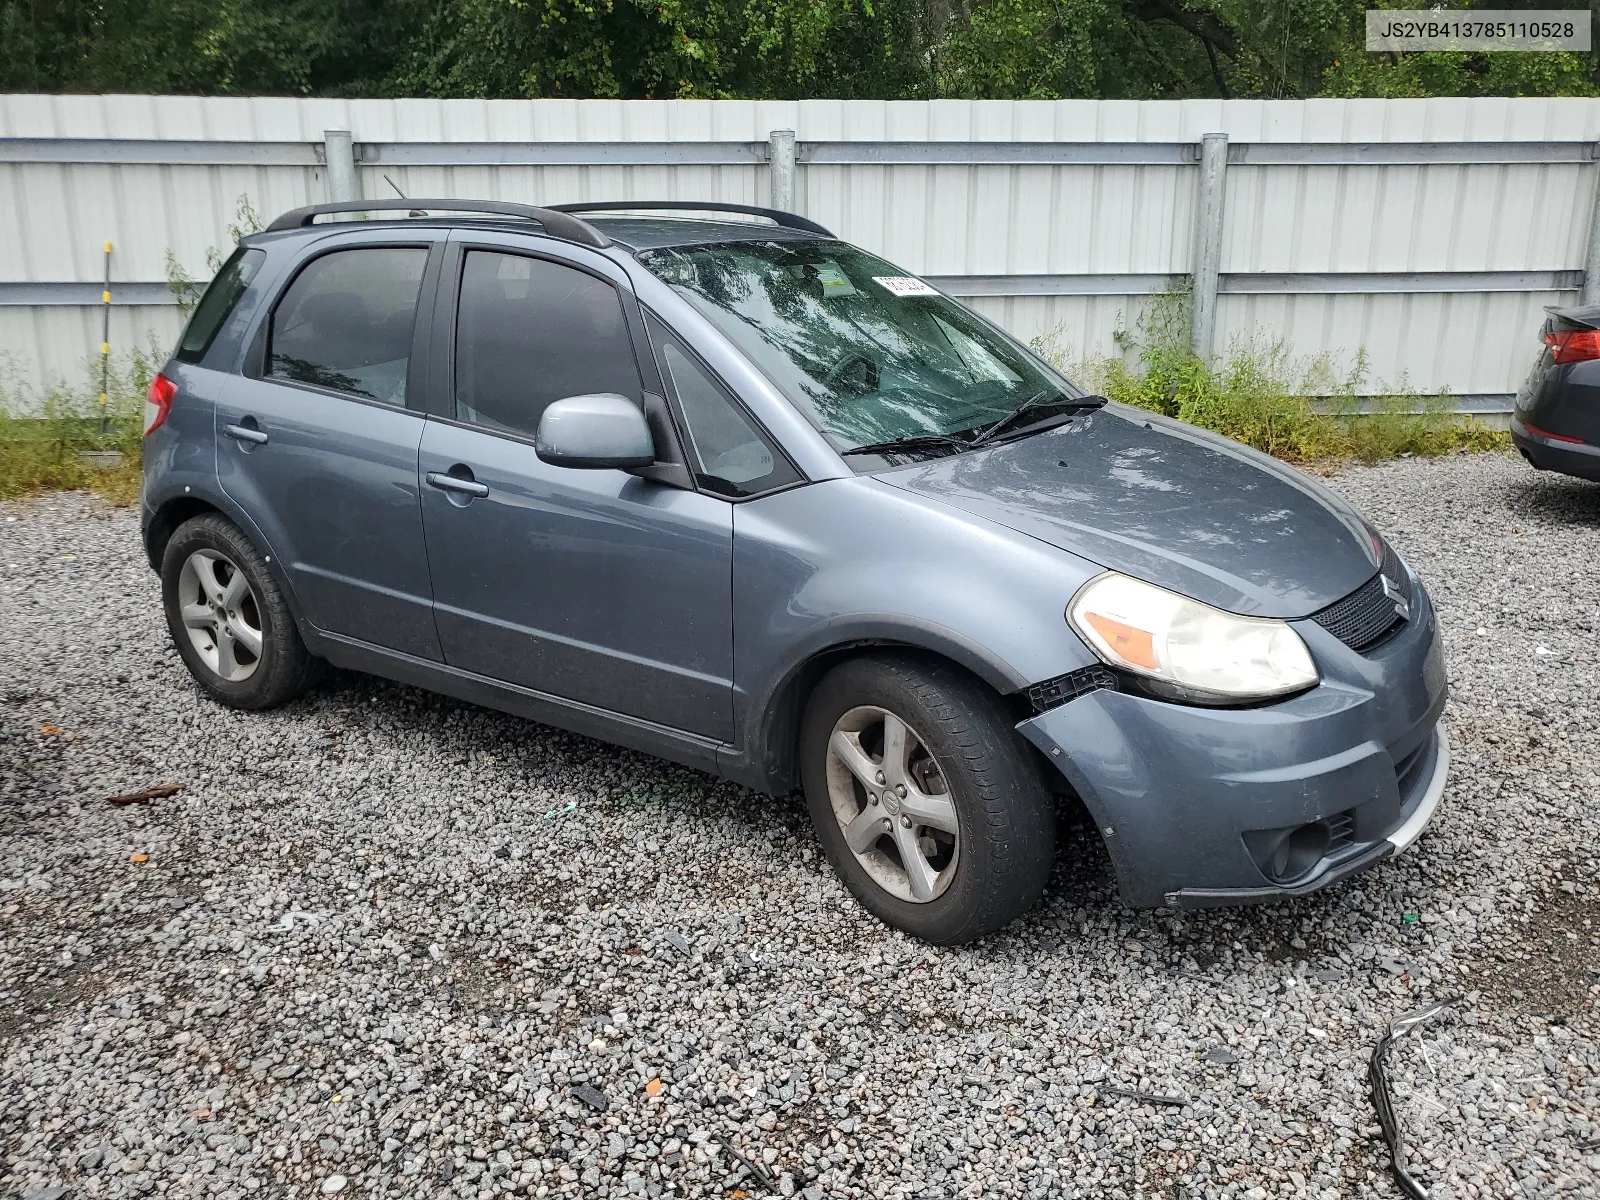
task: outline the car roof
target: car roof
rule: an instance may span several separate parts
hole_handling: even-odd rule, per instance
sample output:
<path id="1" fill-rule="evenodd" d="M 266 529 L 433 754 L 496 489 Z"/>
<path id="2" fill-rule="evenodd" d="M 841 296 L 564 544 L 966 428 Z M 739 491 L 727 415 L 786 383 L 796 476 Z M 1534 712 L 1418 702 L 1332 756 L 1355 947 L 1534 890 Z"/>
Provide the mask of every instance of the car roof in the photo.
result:
<path id="1" fill-rule="evenodd" d="M 584 214 L 584 219 L 604 233 L 620 246 L 633 251 L 742 241 L 821 240 L 818 234 L 778 226 L 762 220 L 730 220 L 696 217 Z"/>

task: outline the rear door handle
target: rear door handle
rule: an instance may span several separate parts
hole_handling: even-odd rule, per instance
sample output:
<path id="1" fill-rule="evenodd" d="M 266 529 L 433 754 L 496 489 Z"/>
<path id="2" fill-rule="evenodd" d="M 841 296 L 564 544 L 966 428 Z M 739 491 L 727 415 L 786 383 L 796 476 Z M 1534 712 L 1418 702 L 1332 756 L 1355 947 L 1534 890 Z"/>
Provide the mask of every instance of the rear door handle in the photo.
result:
<path id="1" fill-rule="evenodd" d="M 443 491 L 454 492 L 473 497 L 481 498 L 489 496 L 490 489 L 487 485 L 474 480 L 461 478 L 450 474 L 438 472 L 428 472 L 425 477 L 428 484 Z"/>
<path id="2" fill-rule="evenodd" d="M 225 435 L 237 441 L 258 445 L 266 444 L 269 440 L 269 435 L 258 428 L 242 425 L 225 425 L 223 431 Z"/>

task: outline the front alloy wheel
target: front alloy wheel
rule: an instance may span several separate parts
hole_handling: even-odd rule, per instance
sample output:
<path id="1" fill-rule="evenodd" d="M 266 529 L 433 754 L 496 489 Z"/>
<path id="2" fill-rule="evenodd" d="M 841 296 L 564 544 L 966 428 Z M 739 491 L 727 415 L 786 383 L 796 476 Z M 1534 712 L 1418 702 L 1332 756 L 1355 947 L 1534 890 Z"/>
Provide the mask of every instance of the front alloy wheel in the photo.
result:
<path id="1" fill-rule="evenodd" d="M 842 662 L 820 680 L 808 699 L 799 738 L 800 775 L 818 841 L 843 882 L 864 907 L 889 924 L 936 944 L 960 944 L 1000 928 L 1031 907 L 1044 889 L 1053 853 L 1054 811 L 1047 789 L 1001 698 L 964 671 L 930 655 L 867 655 Z"/>
<path id="2" fill-rule="evenodd" d="M 945 891 L 955 874 L 959 851 L 959 824 L 945 776 L 916 731 L 898 715 L 872 704 L 853 708 L 840 717 L 829 740 L 827 775 L 829 796 L 847 846 L 869 876 L 890 895 L 911 903 L 929 903 Z"/>

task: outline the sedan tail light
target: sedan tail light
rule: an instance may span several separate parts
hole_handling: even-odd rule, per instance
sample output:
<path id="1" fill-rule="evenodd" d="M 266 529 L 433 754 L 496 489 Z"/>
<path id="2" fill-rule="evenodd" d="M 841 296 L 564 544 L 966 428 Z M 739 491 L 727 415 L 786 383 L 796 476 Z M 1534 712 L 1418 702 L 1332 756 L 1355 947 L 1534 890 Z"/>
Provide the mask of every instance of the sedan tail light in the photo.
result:
<path id="1" fill-rule="evenodd" d="M 1554 363 L 1561 364 L 1600 359 L 1600 330 L 1582 329 L 1578 330 L 1550 330 L 1545 333 L 1545 344 L 1551 348 Z"/>
<path id="2" fill-rule="evenodd" d="M 167 419 L 172 403 L 178 392 L 177 385 L 163 374 L 158 374 L 152 380 L 148 389 L 144 409 L 144 423 L 143 436 L 148 436 Z"/>

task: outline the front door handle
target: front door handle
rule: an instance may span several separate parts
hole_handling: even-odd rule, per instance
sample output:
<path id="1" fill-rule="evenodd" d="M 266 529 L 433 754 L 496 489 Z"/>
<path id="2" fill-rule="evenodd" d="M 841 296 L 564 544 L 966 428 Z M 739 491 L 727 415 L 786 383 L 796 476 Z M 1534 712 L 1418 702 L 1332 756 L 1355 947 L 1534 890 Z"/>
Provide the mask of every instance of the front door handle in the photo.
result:
<path id="1" fill-rule="evenodd" d="M 237 441 L 258 445 L 266 444 L 269 440 L 269 435 L 255 426 L 253 422 L 249 425 L 240 424 L 224 426 L 223 431 L 225 435 Z"/>
<path id="2" fill-rule="evenodd" d="M 459 493 L 467 496 L 480 498 L 487 497 L 490 491 L 488 486 L 472 479 L 439 472 L 428 472 L 425 477 L 428 484 L 443 491 Z"/>

